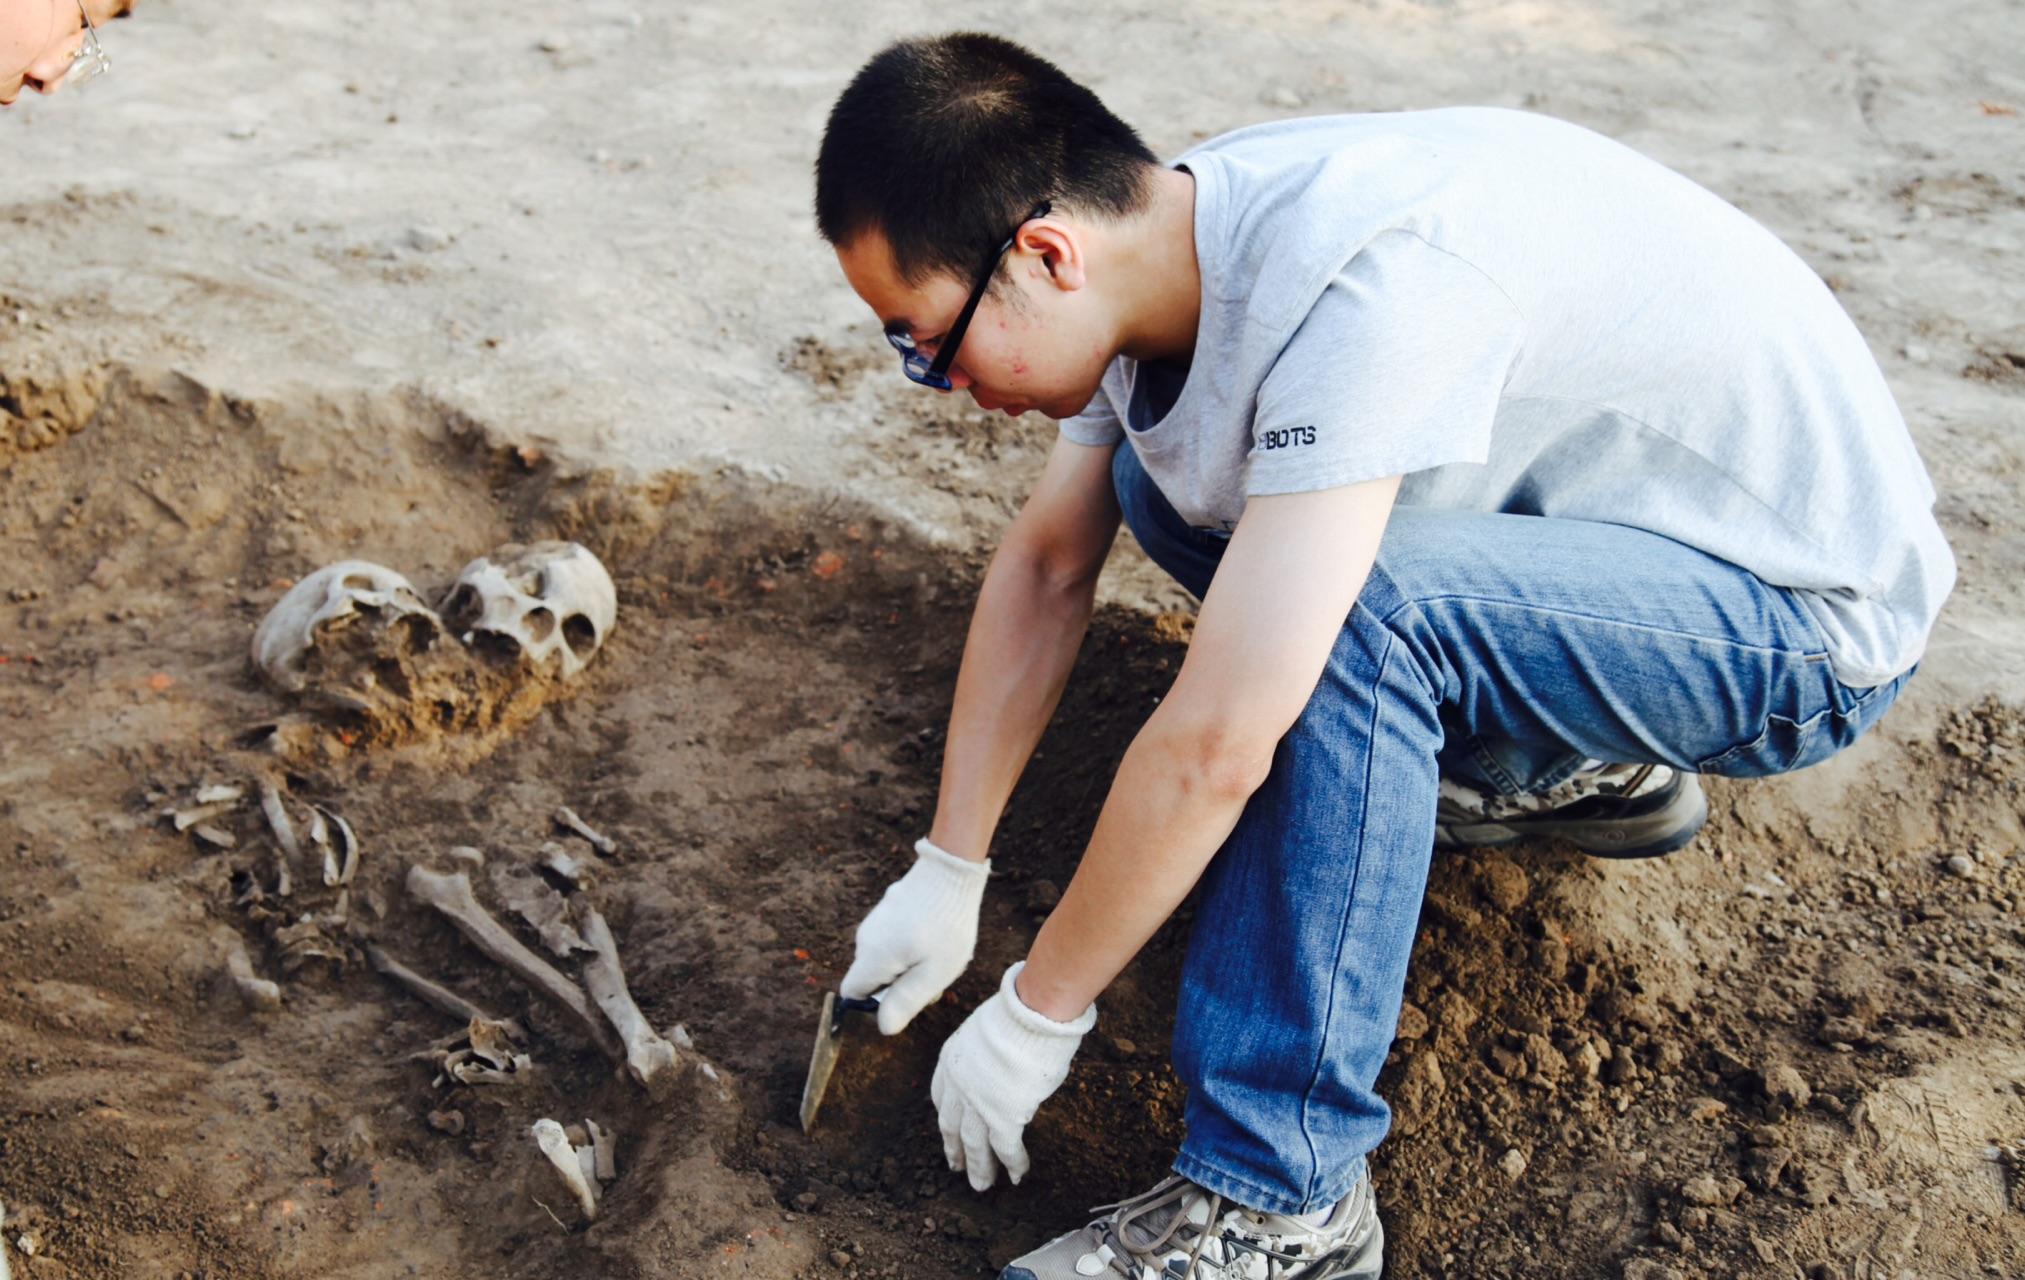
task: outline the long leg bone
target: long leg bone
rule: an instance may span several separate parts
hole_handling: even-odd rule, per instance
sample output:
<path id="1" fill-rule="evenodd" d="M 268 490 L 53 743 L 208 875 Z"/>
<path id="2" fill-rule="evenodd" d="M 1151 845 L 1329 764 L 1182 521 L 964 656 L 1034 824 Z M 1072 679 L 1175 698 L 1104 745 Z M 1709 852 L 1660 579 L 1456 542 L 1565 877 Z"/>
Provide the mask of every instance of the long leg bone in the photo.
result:
<path id="1" fill-rule="evenodd" d="M 590 827 L 569 807 L 561 806 L 554 812 L 553 819 L 557 826 L 578 836 L 590 844 L 601 856 L 616 857 L 617 845 L 614 840 Z"/>
<path id="2" fill-rule="evenodd" d="M 595 909 L 586 909 L 582 922 L 582 934 L 596 953 L 585 961 L 583 968 L 585 986 L 617 1030 L 625 1046 L 625 1060 L 629 1071 L 640 1084 L 648 1086 L 655 1076 L 677 1063 L 677 1049 L 653 1029 L 630 995 L 619 960 L 616 945 L 607 923 Z"/>
<path id="3" fill-rule="evenodd" d="M 591 1041 L 614 1062 L 628 1062 L 627 1051 L 593 1010 L 583 990 L 522 944 L 479 904 L 464 873 L 443 874 L 418 865 L 411 867 L 407 880 L 409 894 L 443 914 L 477 949 L 518 977 L 521 981 L 574 1016 Z"/>
<path id="4" fill-rule="evenodd" d="M 598 1211 L 596 1195 L 590 1180 L 585 1176 L 575 1149 L 569 1141 L 561 1125 L 553 1119 L 542 1118 L 532 1126 L 532 1133 L 544 1154 L 560 1175 L 571 1192 L 576 1196 L 585 1222 L 595 1221 Z"/>
<path id="5" fill-rule="evenodd" d="M 473 1021 L 497 1023 L 505 1027 L 510 1035 L 525 1044 L 530 1038 L 526 1030 L 517 1020 L 496 1018 L 456 993 L 410 969 L 376 945 L 368 944 L 365 951 L 369 964 L 378 972 L 434 1008 L 468 1025 Z M 464 1033 L 460 1032 L 454 1039 L 462 1039 Z"/>
<path id="6" fill-rule="evenodd" d="M 279 1008 L 282 1003 L 282 994 L 278 985 L 270 980 L 259 978 L 252 967 L 250 959 L 243 945 L 235 941 L 231 945 L 226 958 L 227 971 L 248 1007 L 256 1010 L 267 1011 Z"/>

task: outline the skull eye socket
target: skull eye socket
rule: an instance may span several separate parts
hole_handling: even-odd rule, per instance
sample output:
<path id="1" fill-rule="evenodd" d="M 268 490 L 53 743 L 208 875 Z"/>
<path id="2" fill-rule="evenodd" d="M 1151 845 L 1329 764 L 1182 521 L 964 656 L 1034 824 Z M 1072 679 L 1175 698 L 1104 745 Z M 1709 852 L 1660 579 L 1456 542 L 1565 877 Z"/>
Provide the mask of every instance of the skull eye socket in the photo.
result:
<path id="1" fill-rule="evenodd" d="M 469 583 L 458 585 L 444 606 L 443 614 L 454 630 L 462 632 L 471 622 L 476 621 L 478 597 L 476 590 Z"/>
<path id="2" fill-rule="evenodd" d="M 599 645 L 595 624 L 583 613 L 576 613 L 568 616 L 564 621 L 562 627 L 564 642 L 578 658 L 586 658 Z"/>
<path id="3" fill-rule="evenodd" d="M 529 611 L 522 620 L 535 641 L 545 641 L 556 629 L 556 620 L 553 612 L 546 608 L 538 608 Z"/>

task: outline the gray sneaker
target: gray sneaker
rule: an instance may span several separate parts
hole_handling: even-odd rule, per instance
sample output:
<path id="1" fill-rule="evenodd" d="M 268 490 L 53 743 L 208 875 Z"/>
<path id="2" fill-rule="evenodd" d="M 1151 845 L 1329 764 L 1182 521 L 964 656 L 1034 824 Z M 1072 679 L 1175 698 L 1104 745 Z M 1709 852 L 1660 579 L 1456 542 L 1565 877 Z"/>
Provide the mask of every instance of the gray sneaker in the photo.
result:
<path id="1" fill-rule="evenodd" d="M 1015 1260 L 1000 1273 L 999 1280 L 1322 1280 L 1378 1280 L 1382 1271 L 1383 1239 L 1367 1177 L 1363 1177 L 1320 1225 L 1295 1217 L 1246 1209 L 1175 1175 L 1140 1196 L 1091 1211 L 1107 1215 Z"/>
<path id="2" fill-rule="evenodd" d="M 1440 780 L 1435 846 L 1444 849 L 1497 846 L 1534 836 L 1559 837 L 1599 856 L 1633 858 L 1673 852 L 1689 842 L 1707 819 L 1707 803 L 1696 776 L 1659 764 L 1593 764 L 1544 792 L 1506 796 L 1484 791 L 1445 776 Z"/>

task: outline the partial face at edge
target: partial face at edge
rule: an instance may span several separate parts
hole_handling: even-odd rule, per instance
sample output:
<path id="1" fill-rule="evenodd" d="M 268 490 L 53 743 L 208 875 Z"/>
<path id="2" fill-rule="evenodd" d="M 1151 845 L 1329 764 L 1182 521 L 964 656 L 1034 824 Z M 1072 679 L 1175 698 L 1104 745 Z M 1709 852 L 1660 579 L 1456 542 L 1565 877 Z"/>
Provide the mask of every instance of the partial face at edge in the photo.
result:
<path id="1" fill-rule="evenodd" d="M 980 407 L 1016 415 L 1031 409 L 1057 419 L 1078 414 L 1092 398 L 1112 353 L 1096 337 L 1094 298 L 1086 289 L 1080 247 L 1067 227 L 1051 218 L 1029 221 L 1004 261 L 1004 279 L 979 305 L 948 374 L 955 389 L 968 392 Z M 974 281 L 939 273 L 913 287 L 900 278 L 886 238 L 876 228 L 835 249 L 848 283 L 884 325 L 901 320 L 926 354 L 932 355 L 961 310 Z"/>
<path id="2" fill-rule="evenodd" d="M 0 0 L 0 106 L 11 105 L 27 87 L 51 93 L 69 68 L 73 57 L 84 38 L 83 18 L 75 0 Z"/>

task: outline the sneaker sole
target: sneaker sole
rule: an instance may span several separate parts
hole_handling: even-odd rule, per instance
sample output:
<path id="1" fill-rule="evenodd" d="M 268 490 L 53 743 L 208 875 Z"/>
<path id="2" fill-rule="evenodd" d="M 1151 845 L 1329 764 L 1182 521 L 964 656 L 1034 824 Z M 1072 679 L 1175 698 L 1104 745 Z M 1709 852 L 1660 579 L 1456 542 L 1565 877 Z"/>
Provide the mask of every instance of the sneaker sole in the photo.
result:
<path id="1" fill-rule="evenodd" d="M 1706 822 L 1708 814 L 1706 798 L 1695 775 L 1683 775 L 1680 791 L 1664 808 L 1630 819 L 1597 820 L 1513 819 L 1500 822 L 1437 823 L 1434 847 L 1442 849 L 1497 847 L 1530 838 L 1563 838 L 1593 856 L 1628 859 L 1650 857 L 1674 852 L 1690 842 Z"/>

